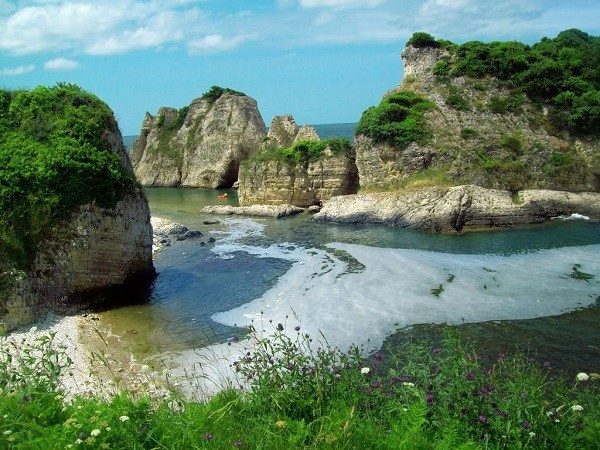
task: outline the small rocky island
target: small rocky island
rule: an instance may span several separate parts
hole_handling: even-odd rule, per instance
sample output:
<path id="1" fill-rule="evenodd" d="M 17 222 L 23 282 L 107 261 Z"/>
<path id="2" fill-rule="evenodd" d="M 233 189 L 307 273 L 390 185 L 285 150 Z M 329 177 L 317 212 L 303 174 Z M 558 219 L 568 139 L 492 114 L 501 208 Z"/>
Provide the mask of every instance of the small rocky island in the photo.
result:
<path id="1" fill-rule="evenodd" d="M 266 135 L 266 126 L 258 110 L 256 101 L 243 93 L 230 89 L 213 86 L 209 91 L 192 101 L 190 105 L 181 109 L 161 107 L 155 117 L 147 112 L 143 121 L 140 134 L 132 145 L 131 158 L 137 179 L 144 186 L 172 186 L 214 188 L 231 187 L 238 178 L 239 164 L 258 150 L 261 141 Z"/>
<path id="2" fill-rule="evenodd" d="M 0 91 L 0 156 L 3 168 L 0 191 L 0 331 L 42 319 L 47 312 L 69 313 L 108 299 L 114 290 L 148 285 L 155 275 L 152 259 L 152 231 L 147 200 L 136 182 L 131 163 L 125 149 L 120 131 L 112 111 L 103 101 L 73 85 L 61 84 L 51 88 L 39 87 L 31 91 Z"/>

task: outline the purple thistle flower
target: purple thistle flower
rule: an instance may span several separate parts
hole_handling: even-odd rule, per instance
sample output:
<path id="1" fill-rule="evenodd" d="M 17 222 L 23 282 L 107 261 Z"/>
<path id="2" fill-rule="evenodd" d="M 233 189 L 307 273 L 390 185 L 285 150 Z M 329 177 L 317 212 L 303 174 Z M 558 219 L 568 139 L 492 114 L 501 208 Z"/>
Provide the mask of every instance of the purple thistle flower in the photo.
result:
<path id="1" fill-rule="evenodd" d="M 439 353 L 440 352 L 440 348 L 438 347 L 432 349 L 432 353 L 435 355 Z"/>
<path id="2" fill-rule="evenodd" d="M 428 392 L 425 396 L 425 399 L 428 405 L 432 405 L 433 403 L 434 398 L 433 394 L 429 393 Z"/>
<path id="3" fill-rule="evenodd" d="M 399 381 L 398 377 L 394 376 L 392 377 L 391 377 L 390 381 L 390 385 L 394 385 Z"/>
<path id="4" fill-rule="evenodd" d="M 239 341 L 239 337 L 237 336 L 233 336 L 232 339 L 233 342 L 237 342 Z"/>
<path id="5" fill-rule="evenodd" d="M 209 440 L 213 439 L 214 435 L 211 433 L 207 433 L 205 434 L 204 435 L 204 439 Z"/>
<path id="6" fill-rule="evenodd" d="M 243 443 L 243 441 L 241 440 L 236 440 L 238 441 L 233 442 L 233 446 L 238 448 L 242 447 Z"/>
<path id="7" fill-rule="evenodd" d="M 380 382 L 376 382 L 372 384 L 373 389 L 376 389 L 381 387 L 381 383 Z"/>
<path id="8" fill-rule="evenodd" d="M 527 430 L 531 428 L 531 426 L 530 422 L 526 421 L 524 422 L 523 422 L 522 426 L 521 426 L 523 430 Z"/>
<path id="9" fill-rule="evenodd" d="M 399 379 L 399 381 L 404 382 L 409 382 L 410 380 L 411 379 L 407 376 L 401 376 Z"/>
<path id="10" fill-rule="evenodd" d="M 479 415 L 478 418 L 479 422 L 483 424 L 487 423 L 487 417 L 484 415 Z"/>
<path id="11" fill-rule="evenodd" d="M 548 371 L 551 367 L 551 365 L 550 361 L 544 361 L 543 364 L 543 368 L 548 369 Z"/>
<path id="12" fill-rule="evenodd" d="M 465 379 L 469 381 L 473 380 L 473 374 L 471 372 L 467 372 L 465 375 Z"/>
<path id="13" fill-rule="evenodd" d="M 583 429 L 584 428 L 584 424 L 580 422 L 579 422 L 574 425 L 576 429 L 577 430 L 579 431 Z"/>
<path id="14" fill-rule="evenodd" d="M 370 386 L 365 388 L 365 393 L 367 394 L 371 394 L 373 390 Z"/>
<path id="15" fill-rule="evenodd" d="M 376 360 L 381 360 L 383 359 L 383 355 L 382 354 L 377 352 L 373 355 Z"/>
<path id="16" fill-rule="evenodd" d="M 294 330 L 298 332 L 299 330 L 300 332 L 300 326 L 298 325 L 296 326 L 295 326 Z"/>
<path id="17" fill-rule="evenodd" d="M 439 366 L 435 366 L 437 367 L 434 367 L 433 372 L 434 376 L 436 374 L 439 374 L 441 370 Z"/>

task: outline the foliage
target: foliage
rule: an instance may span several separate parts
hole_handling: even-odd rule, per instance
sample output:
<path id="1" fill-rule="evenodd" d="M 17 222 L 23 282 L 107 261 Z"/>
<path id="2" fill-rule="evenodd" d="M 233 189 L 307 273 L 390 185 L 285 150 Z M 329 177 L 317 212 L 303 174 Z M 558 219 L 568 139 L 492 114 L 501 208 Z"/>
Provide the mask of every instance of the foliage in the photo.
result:
<path id="1" fill-rule="evenodd" d="M 486 43 L 475 41 L 465 43 L 455 48 L 448 47 L 455 55 L 452 75 L 479 78 L 489 75 L 498 78 L 515 92 L 511 98 L 491 98 L 489 107 L 492 112 L 501 113 L 518 110 L 524 101 L 523 93 L 534 101 L 545 103 L 555 107 L 554 119 L 557 125 L 572 132 L 594 134 L 600 130 L 600 37 L 591 36 L 579 30 L 572 29 L 561 32 L 555 39 L 545 38 L 531 47 L 518 42 L 498 42 Z M 437 64 L 433 72 L 445 73 L 448 69 L 445 64 Z"/>
<path id="2" fill-rule="evenodd" d="M 147 399 L 135 400 L 125 392 L 108 400 L 93 397 L 77 398 L 66 404 L 57 388 L 37 389 L 27 385 L 0 389 L 0 447 L 5 448 L 296 448 L 371 448 L 375 449 L 450 448 L 476 449 L 491 448 L 597 448 L 600 441 L 600 393 L 597 374 L 581 374 L 572 381 L 550 376 L 549 364 L 519 354 L 494 356 L 490 359 L 475 353 L 453 328 L 448 328 L 440 345 L 433 346 L 427 341 L 404 341 L 395 351 L 360 357 L 356 348 L 346 352 L 314 341 L 297 326 L 288 331 L 283 324 L 277 324 L 274 331 L 267 335 L 252 327 L 247 338 L 239 344 L 246 353 L 234 365 L 250 384 L 248 392 L 225 390 L 203 404 L 173 397 L 153 406 Z"/>
<path id="3" fill-rule="evenodd" d="M 435 48 L 440 47 L 440 43 L 435 40 L 433 36 L 425 32 L 415 32 L 407 42 L 406 45 L 411 45 L 418 48 L 427 47 L 433 47 Z"/>
<path id="4" fill-rule="evenodd" d="M 122 168 L 119 155 L 113 152 L 106 136 L 107 130 L 118 128 L 110 108 L 96 97 L 71 84 L 59 84 L 53 87 L 39 87 L 31 91 L 0 91 L 0 231 L 0 266 L 12 265 L 25 269 L 39 245 L 54 224 L 66 218 L 80 205 L 94 202 L 103 207 L 113 206 L 134 184 L 133 177 Z"/>
<path id="5" fill-rule="evenodd" d="M 472 128 L 462 128 L 460 134 L 461 138 L 465 139 L 469 139 L 475 137 L 479 134 L 477 130 Z"/>
<path id="6" fill-rule="evenodd" d="M 413 142 L 421 142 L 427 138 L 429 134 L 425 126 L 424 112 L 435 107 L 434 103 L 411 91 L 402 91 L 385 97 L 378 106 L 371 107 L 364 112 L 356 128 L 356 135 L 363 134 L 380 143 L 384 141 L 401 149 Z"/>
<path id="7" fill-rule="evenodd" d="M 432 70 L 433 74 L 437 76 L 438 77 L 447 77 L 450 73 L 451 66 L 449 62 L 447 61 L 438 61 Z"/>
<path id="8" fill-rule="evenodd" d="M 208 91 L 202 94 L 201 98 L 208 100 L 211 104 L 218 100 L 222 95 L 227 94 L 239 96 L 244 96 L 245 94 L 241 92 L 229 88 L 225 88 L 218 86 L 212 86 Z"/>
<path id="9" fill-rule="evenodd" d="M 465 111 L 469 110 L 469 104 L 467 100 L 466 100 L 464 96 L 457 93 L 451 93 L 445 98 L 445 103 L 455 109 L 461 111 Z"/>
<path id="10" fill-rule="evenodd" d="M 271 147 L 262 152 L 255 154 L 252 158 L 253 161 L 263 161 L 276 160 L 283 161 L 290 164 L 307 164 L 318 160 L 324 156 L 327 149 L 334 155 L 348 155 L 352 149 L 352 144 L 347 138 L 332 138 L 324 140 L 301 140 L 294 143 L 291 147 L 283 148 Z"/>

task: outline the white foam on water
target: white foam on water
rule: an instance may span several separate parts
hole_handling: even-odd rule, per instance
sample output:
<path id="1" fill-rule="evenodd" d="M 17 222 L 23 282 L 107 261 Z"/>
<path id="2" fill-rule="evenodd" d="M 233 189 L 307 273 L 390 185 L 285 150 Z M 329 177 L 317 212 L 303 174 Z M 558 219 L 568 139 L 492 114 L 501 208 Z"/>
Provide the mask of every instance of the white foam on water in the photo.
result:
<path id="1" fill-rule="evenodd" d="M 568 216 L 563 216 L 565 215 L 560 216 L 552 217 L 552 219 L 557 219 L 565 221 L 577 220 L 581 220 L 588 221 L 591 219 L 589 217 L 578 213 L 572 213 L 572 214 Z"/>
<path id="2" fill-rule="evenodd" d="M 559 314 L 590 305 L 600 296 L 600 245 L 561 248 L 509 255 L 481 255 L 451 254 L 417 250 L 378 248 L 354 244 L 334 243 L 328 245 L 329 250 L 302 247 L 290 244 L 274 244 L 267 247 L 245 245 L 235 242 L 248 231 L 257 236 L 265 229 L 252 221 L 236 220 L 232 227 L 242 224 L 244 231 L 236 230 L 216 243 L 214 251 L 223 257 L 241 251 L 260 257 L 279 258 L 294 262 L 289 270 L 261 297 L 231 310 L 212 315 L 212 320 L 226 325 L 243 327 L 252 324 L 269 333 L 277 323 L 285 324 L 287 333 L 294 334 L 293 328 L 298 325 L 317 340 L 322 332 L 330 345 L 346 350 L 353 344 L 365 345 L 369 351 L 379 348 L 385 338 L 400 328 L 420 323 L 445 323 L 454 324 L 495 320 L 528 319 Z M 188 352 L 185 356 L 195 362 L 219 355 L 213 362 L 217 366 L 206 369 L 206 376 L 214 386 L 230 384 L 232 372 L 228 365 L 243 354 L 238 347 L 221 344 Z M 348 263 L 351 258 L 339 259 L 340 252 L 345 252 L 364 266 L 361 270 Z M 575 279 L 578 271 L 594 276 L 590 280 Z"/>

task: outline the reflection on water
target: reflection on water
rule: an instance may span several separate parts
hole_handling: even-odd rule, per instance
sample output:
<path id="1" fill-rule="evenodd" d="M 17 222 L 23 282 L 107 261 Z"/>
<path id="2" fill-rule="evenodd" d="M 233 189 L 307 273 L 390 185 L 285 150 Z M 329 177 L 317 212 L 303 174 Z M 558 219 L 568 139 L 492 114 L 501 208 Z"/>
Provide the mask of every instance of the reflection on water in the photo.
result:
<path id="1" fill-rule="evenodd" d="M 496 352 L 518 345 L 536 349 L 555 360 L 578 353 L 598 370 L 600 352 L 590 346 L 599 324 L 598 306 L 566 314 L 561 313 L 594 304 L 600 292 L 600 225 L 586 222 L 555 223 L 526 229 L 460 235 L 435 235 L 371 225 L 340 225 L 313 223 L 303 216 L 282 220 L 221 218 L 218 225 L 203 225 L 206 216 L 198 212 L 207 204 L 237 204 L 236 192 L 229 190 L 227 200 L 218 200 L 216 190 L 156 188 L 146 190 L 153 215 L 178 221 L 218 240 L 213 246 L 201 246 L 198 240 L 176 243 L 156 256 L 155 263 L 159 275 L 148 305 L 130 306 L 102 313 L 102 320 L 125 339 L 136 354 L 141 356 L 221 342 L 243 331 L 233 325 L 243 325 L 262 311 L 276 318 L 293 310 L 302 313 L 303 329 L 310 329 L 309 320 L 316 327 L 330 328 L 341 342 L 360 342 L 367 335 L 380 343 L 400 325 L 446 321 L 460 323 L 462 319 L 451 315 L 458 308 L 468 320 L 497 320 L 464 326 L 465 332 Z M 573 264 L 584 263 L 582 270 L 596 277 L 588 281 L 569 278 Z M 562 314 L 556 317 L 529 319 L 549 314 Z"/>

